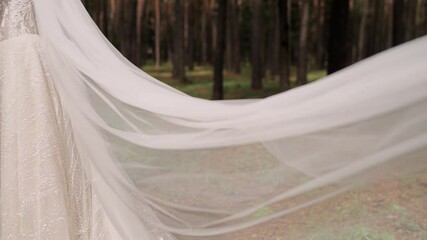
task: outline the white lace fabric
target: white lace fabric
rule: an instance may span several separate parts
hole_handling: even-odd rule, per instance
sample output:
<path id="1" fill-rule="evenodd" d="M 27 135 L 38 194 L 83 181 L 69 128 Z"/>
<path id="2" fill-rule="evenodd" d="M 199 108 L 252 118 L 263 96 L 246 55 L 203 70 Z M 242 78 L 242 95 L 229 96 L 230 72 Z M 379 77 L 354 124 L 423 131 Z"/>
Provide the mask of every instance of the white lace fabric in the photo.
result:
<path id="1" fill-rule="evenodd" d="M 74 240 L 109 239 L 107 232 L 101 226 L 103 214 L 91 191 L 90 185 L 83 170 L 68 117 L 62 110 L 54 84 L 40 55 L 40 47 L 34 15 L 33 3 L 29 0 L 1 0 L 0 49 L 0 61 L 1 117 L 0 122 L 1 144 L 1 187 L 0 191 L 1 213 L 0 239 L 16 240 L 55 239 Z"/>
<path id="2" fill-rule="evenodd" d="M 119 240 L 123 238 L 111 221 L 89 181 L 81 159 L 67 112 L 63 110 L 60 98 L 48 68 L 41 54 L 40 37 L 37 30 L 33 2 L 29 0 L 0 0 L 0 114 L 0 158 L 1 162 L 0 171 L 1 183 L 0 194 L 0 239 L 9 240 Z M 174 240 L 171 235 L 152 226 L 147 225 L 146 237 L 140 236 L 147 240 Z"/>
<path id="3" fill-rule="evenodd" d="M 65 236 L 71 236 L 74 229 L 88 218 L 87 213 L 80 216 L 74 215 L 73 206 L 88 211 L 82 204 L 85 188 L 79 183 L 69 181 L 80 174 L 78 170 L 74 172 L 77 159 L 71 157 L 68 147 L 72 142 L 65 142 L 65 123 L 61 126 L 56 122 L 60 113 L 59 105 L 52 82 L 50 81 L 37 52 L 38 42 L 35 37 L 21 36 L 9 41 L 2 42 L 0 47 L 1 61 L 1 67 L 0 76 L 2 93 L 1 106 L 1 199 L 1 239 L 58 239 Z M 81 226 L 81 230 L 87 229 L 87 226 Z M 62 239 L 79 239 L 67 237 Z"/>
<path id="4" fill-rule="evenodd" d="M 37 29 L 32 0 L 0 0 L 0 42 L 8 39 L 25 34 L 37 34 Z"/>

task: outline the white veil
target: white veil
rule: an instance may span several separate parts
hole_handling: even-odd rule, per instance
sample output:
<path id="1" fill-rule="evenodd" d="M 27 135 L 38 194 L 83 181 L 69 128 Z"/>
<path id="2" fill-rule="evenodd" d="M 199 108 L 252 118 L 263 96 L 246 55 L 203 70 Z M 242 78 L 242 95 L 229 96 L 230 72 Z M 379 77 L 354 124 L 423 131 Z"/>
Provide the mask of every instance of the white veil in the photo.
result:
<path id="1" fill-rule="evenodd" d="M 308 206 L 336 195 L 355 185 L 375 178 L 423 169 L 427 166 L 427 38 L 422 38 L 375 56 L 309 85 L 264 99 L 247 102 L 211 101 L 193 98 L 154 79 L 127 61 L 108 41 L 97 28 L 79 0 L 35 0 L 37 22 L 43 46 L 42 52 L 59 92 L 62 103 L 70 118 L 83 163 L 93 186 L 113 223 L 125 239 L 140 239 L 143 225 L 163 229 L 176 234 L 196 237 L 219 235 L 252 226 Z M 262 216 L 254 214 L 267 206 L 275 210 Z"/>

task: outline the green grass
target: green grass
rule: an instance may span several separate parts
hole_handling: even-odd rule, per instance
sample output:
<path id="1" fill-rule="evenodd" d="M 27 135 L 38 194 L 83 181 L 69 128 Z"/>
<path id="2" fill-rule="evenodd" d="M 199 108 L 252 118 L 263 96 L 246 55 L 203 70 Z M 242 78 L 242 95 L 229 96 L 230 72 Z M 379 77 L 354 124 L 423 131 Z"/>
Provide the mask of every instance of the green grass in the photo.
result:
<path id="1" fill-rule="evenodd" d="M 272 214 L 273 213 L 274 213 L 273 209 L 272 209 L 268 207 L 264 207 L 262 208 L 261 208 L 253 214 L 253 217 L 256 218 L 260 218 L 268 216 Z"/>
<path id="2" fill-rule="evenodd" d="M 187 75 L 188 83 L 184 84 L 180 83 L 173 79 L 171 74 L 172 68 L 171 63 L 164 64 L 158 69 L 153 65 L 148 65 L 141 68 L 147 73 L 171 86 L 180 90 L 192 96 L 208 99 L 211 99 L 212 95 L 213 79 L 213 71 L 211 66 L 196 66 L 194 71 L 187 71 Z M 243 66 L 240 74 L 225 71 L 224 78 L 224 89 L 225 99 L 263 98 L 269 96 L 279 93 L 278 81 L 278 77 L 265 76 L 263 83 L 264 87 L 260 90 L 254 90 L 250 88 L 251 70 L 249 65 Z M 311 82 L 325 76 L 326 72 L 322 70 L 317 71 L 312 71 L 308 73 L 308 81 Z M 295 69 L 291 68 L 291 81 L 292 85 L 295 85 Z"/>
<path id="3" fill-rule="evenodd" d="M 368 226 L 366 226 L 360 225 L 348 230 L 348 232 L 343 234 L 347 239 L 362 240 L 394 240 L 395 238 L 394 234 L 386 231 L 380 231 Z"/>
<path id="4" fill-rule="evenodd" d="M 298 238 L 300 240 L 397 240 L 396 236 L 391 232 L 377 229 L 373 227 L 367 225 L 359 224 L 361 225 L 350 226 L 346 226 L 341 229 L 324 228 L 307 235 L 302 238 Z M 297 237 L 300 234 L 296 232 L 294 233 Z M 298 239 L 291 236 L 290 239 Z"/>
<path id="5" fill-rule="evenodd" d="M 426 235 L 426 231 L 422 228 L 424 227 L 413 218 L 415 214 L 411 212 L 403 206 L 399 205 L 400 204 L 393 203 L 386 209 L 389 211 L 386 211 L 388 215 L 395 216 L 396 220 L 394 222 L 394 226 L 397 230 L 404 231 L 413 235 L 415 235 L 424 238 Z"/>

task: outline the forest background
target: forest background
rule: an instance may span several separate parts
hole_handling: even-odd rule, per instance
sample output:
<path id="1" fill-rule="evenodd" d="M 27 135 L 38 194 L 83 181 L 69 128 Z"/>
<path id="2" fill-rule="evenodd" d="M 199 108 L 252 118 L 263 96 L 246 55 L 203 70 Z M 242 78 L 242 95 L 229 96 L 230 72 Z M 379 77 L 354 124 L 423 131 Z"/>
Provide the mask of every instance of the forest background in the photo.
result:
<path id="1" fill-rule="evenodd" d="M 302 85 L 332 73 L 384 50 L 421 36 L 427 34 L 427 0 L 83 0 L 91 15 L 107 38 L 132 62 L 155 77 L 194 96 L 214 99 L 264 97 Z"/>

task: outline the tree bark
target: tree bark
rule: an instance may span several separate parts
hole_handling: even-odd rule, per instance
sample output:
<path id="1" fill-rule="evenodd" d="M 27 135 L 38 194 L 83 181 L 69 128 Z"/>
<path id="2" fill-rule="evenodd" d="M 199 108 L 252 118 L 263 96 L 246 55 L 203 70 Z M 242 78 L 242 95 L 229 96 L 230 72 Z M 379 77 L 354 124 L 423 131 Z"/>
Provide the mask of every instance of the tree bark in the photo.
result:
<path id="1" fill-rule="evenodd" d="M 329 30 L 328 59 L 328 67 L 327 71 L 329 75 L 347 66 L 348 56 L 350 52 L 348 40 L 349 9 L 349 0 L 332 0 L 331 13 L 329 24 Z"/>
<path id="2" fill-rule="evenodd" d="M 194 31 L 195 33 L 195 22 L 196 24 L 195 15 L 195 0 L 187 0 L 186 5 L 187 9 L 186 14 L 186 32 L 187 44 L 186 48 L 187 50 L 186 59 L 186 63 L 190 71 L 194 71 L 194 55 L 195 49 L 194 50 L 195 39 L 194 41 L 195 36 Z"/>
<path id="3" fill-rule="evenodd" d="M 155 0 L 154 4 L 155 20 L 155 65 L 157 69 L 160 67 L 161 61 L 160 42 L 161 44 L 161 23 L 160 4 L 160 0 Z"/>
<path id="4" fill-rule="evenodd" d="M 417 26 L 416 35 L 417 37 L 425 35 L 427 32 L 427 21 L 426 17 L 427 9 L 427 1 L 425 0 L 417 0 L 417 8 L 416 6 L 417 11 L 416 26 Z"/>
<path id="5" fill-rule="evenodd" d="M 224 56 L 225 47 L 226 31 L 226 18 L 227 4 L 226 0 L 218 0 L 217 28 L 216 49 L 215 59 L 214 72 L 214 82 L 213 95 L 213 99 L 223 99 L 224 95 L 223 90 L 223 78 Z"/>
<path id="6" fill-rule="evenodd" d="M 252 81 L 251 85 L 252 89 L 262 89 L 263 85 L 262 84 L 262 58 L 261 54 L 262 42 L 261 33 L 262 35 L 261 22 L 261 0 L 251 0 L 251 10 L 252 14 L 251 23 L 251 54 L 252 76 Z"/>
<path id="7" fill-rule="evenodd" d="M 174 36 L 173 34 L 174 41 L 173 39 L 174 44 L 173 49 L 173 78 L 178 80 L 182 83 L 186 83 L 187 81 L 185 73 L 185 69 L 184 40 L 184 36 L 183 13 L 184 9 L 181 0 L 175 0 L 174 7 L 174 24 L 173 28 Z"/>
<path id="8" fill-rule="evenodd" d="M 311 53 L 310 66 L 315 69 L 321 69 L 325 68 L 325 42 L 324 40 L 325 36 L 324 31 L 325 33 L 325 0 L 313 0 L 313 13 L 312 20 L 313 24 L 311 34 L 312 32 L 312 37 L 310 43 L 310 51 Z"/>
<path id="9" fill-rule="evenodd" d="M 299 0 L 300 14 L 300 28 L 299 32 L 298 55 L 297 78 L 297 85 L 303 85 L 307 83 L 307 44 L 308 38 L 309 18 L 309 14 L 310 2 L 307 0 Z"/>
<path id="10" fill-rule="evenodd" d="M 415 0 L 407 0 L 405 6 L 406 17 L 405 22 L 405 41 L 409 41 L 415 38 L 416 36 L 417 28 L 416 30 L 417 1 Z"/>
<path id="11" fill-rule="evenodd" d="M 202 44 L 202 62 L 205 64 L 210 63 L 208 64 L 212 63 L 213 34 L 212 19 L 212 11 L 211 0 L 205 0 L 203 1 L 202 10 L 203 14 L 202 15 L 202 27 L 201 35 L 202 35 L 201 39 L 203 39 Z"/>
<path id="12" fill-rule="evenodd" d="M 277 0 L 279 13 L 279 72 L 279 87 L 281 91 L 284 91 L 290 89 L 290 78 L 289 80 L 290 72 L 290 65 L 289 42 L 289 33 L 288 10 L 288 0 Z"/>
<path id="13" fill-rule="evenodd" d="M 233 56 L 232 70 L 236 73 L 240 73 L 241 71 L 241 54 L 240 47 L 241 49 L 240 40 L 240 29 L 239 6 L 239 2 L 238 0 L 234 0 L 234 15 L 234 20 L 231 24 L 235 27 L 233 27 L 234 31 L 232 32 L 233 52 L 232 56 Z"/>
<path id="14" fill-rule="evenodd" d="M 374 10 L 374 6 L 375 2 L 370 0 L 363 0 L 363 8 L 362 19 L 361 24 L 359 30 L 360 31 L 359 36 L 358 56 L 358 60 L 361 60 L 374 54 L 375 52 L 375 30 L 374 15 L 375 11 Z"/>
<path id="15" fill-rule="evenodd" d="M 145 0 L 139 0 L 137 1 L 136 16 L 136 47 L 135 51 L 136 59 L 136 65 L 139 66 L 142 62 L 142 58 L 144 58 L 143 53 L 142 55 L 144 41 L 143 40 L 143 32 L 142 34 L 143 28 L 144 13 L 145 7 Z M 128 15 L 128 13 L 123 13 L 124 15 Z M 127 9 L 128 11 L 131 9 Z"/>
<path id="16" fill-rule="evenodd" d="M 121 15 L 121 19 L 122 25 L 120 33 L 121 33 L 121 50 L 129 60 L 130 57 L 130 42 L 129 42 L 131 35 L 131 28 L 129 19 L 126 13 L 130 8 L 129 4 L 129 0 L 122 0 Z"/>
<path id="17" fill-rule="evenodd" d="M 266 46 L 267 53 L 265 57 L 270 75 L 270 77 L 277 76 L 279 75 L 280 42 L 279 44 L 280 38 L 279 11 L 275 0 L 268 3 L 268 11 L 271 13 L 268 19 L 269 23 L 269 29 L 268 33 L 269 37 Z"/>
<path id="18" fill-rule="evenodd" d="M 385 3 L 384 10 L 385 26 L 386 24 L 385 29 L 386 29 L 384 39 L 384 46 L 386 50 L 392 46 L 393 38 L 393 0 L 386 0 Z"/>
<path id="19" fill-rule="evenodd" d="M 396 46 L 404 42 L 405 38 L 405 34 L 404 15 L 404 0 L 394 0 L 393 5 L 393 46 Z"/>
<path id="20" fill-rule="evenodd" d="M 227 69 L 236 73 L 240 73 L 240 44 L 239 21 L 239 6 L 237 0 L 228 0 L 227 11 L 227 22 L 226 26 L 227 30 L 226 37 L 227 41 L 226 42 L 227 47 L 226 48 L 226 67 Z"/>

